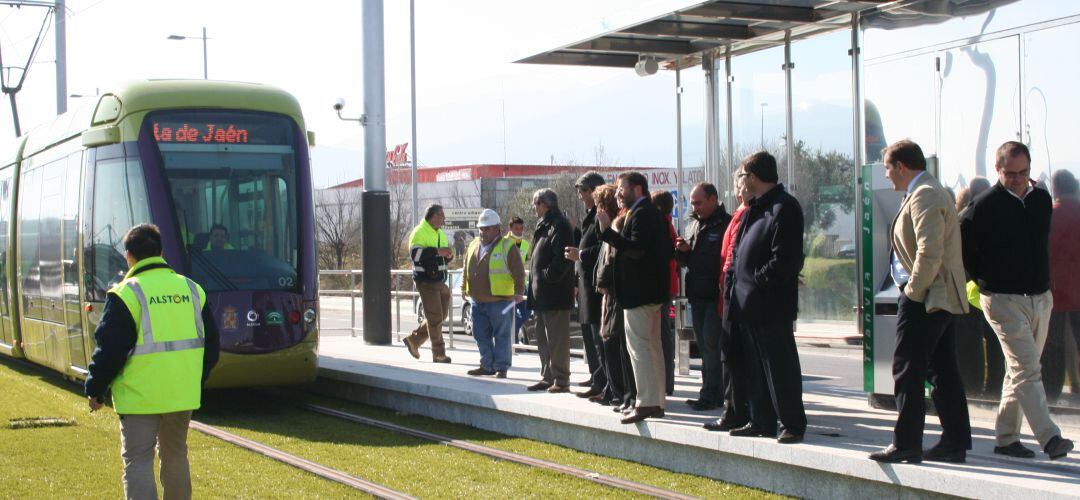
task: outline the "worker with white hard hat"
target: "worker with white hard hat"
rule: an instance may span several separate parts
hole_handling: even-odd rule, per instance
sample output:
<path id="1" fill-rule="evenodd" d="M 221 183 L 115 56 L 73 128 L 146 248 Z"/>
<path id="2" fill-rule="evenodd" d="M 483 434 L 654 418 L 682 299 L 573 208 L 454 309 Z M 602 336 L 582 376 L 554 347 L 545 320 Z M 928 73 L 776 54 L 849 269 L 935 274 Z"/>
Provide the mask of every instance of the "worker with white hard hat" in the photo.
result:
<path id="1" fill-rule="evenodd" d="M 499 215 L 493 209 L 483 209 L 476 222 L 481 237 L 473 239 L 465 253 L 462 286 L 462 294 L 471 304 L 472 332 L 481 355 L 480 366 L 467 372 L 472 376 L 491 375 L 504 379 L 511 363 L 511 338 L 514 304 L 524 300 L 525 286 L 525 272 L 520 253 L 510 240 L 502 235 Z"/>

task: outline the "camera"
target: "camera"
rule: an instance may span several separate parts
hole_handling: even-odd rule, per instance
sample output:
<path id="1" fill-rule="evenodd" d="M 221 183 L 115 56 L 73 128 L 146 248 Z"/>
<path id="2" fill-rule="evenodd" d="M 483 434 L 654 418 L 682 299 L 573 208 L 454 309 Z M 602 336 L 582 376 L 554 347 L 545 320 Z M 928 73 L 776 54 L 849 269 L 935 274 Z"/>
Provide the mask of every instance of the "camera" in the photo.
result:
<path id="1" fill-rule="evenodd" d="M 345 100 L 339 97 L 333 105 L 333 109 L 338 112 L 342 111 L 345 106 Z"/>

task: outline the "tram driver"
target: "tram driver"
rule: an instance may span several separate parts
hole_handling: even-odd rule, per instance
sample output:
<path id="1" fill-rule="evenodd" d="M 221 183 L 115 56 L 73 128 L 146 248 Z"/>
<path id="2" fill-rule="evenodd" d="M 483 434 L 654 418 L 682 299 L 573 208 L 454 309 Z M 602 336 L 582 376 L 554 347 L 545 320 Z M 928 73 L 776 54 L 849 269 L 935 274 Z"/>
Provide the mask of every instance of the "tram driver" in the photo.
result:
<path id="1" fill-rule="evenodd" d="M 217 250 L 230 250 L 235 248 L 229 243 L 229 232 L 226 226 L 219 224 L 214 224 L 211 228 L 208 241 L 204 251 Z"/>

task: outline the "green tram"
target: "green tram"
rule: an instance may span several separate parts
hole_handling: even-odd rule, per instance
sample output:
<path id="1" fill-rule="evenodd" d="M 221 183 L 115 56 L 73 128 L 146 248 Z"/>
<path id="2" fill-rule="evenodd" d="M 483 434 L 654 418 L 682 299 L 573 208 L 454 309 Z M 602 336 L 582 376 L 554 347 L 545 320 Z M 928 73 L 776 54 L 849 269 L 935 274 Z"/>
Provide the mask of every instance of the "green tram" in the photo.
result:
<path id="1" fill-rule="evenodd" d="M 134 82 L 21 137 L 0 152 L 0 354 L 25 359 L 77 379 L 85 377 L 107 291 L 127 273 L 121 236 L 133 225 L 150 221 L 162 229 L 165 258 L 173 267 L 204 286 L 221 336 L 222 357 L 207 383 L 211 388 L 308 382 L 316 377 L 318 296 L 311 181 L 308 148 L 313 136 L 306 131 L 298 101 L 286 92 L 259 84 L 179 80 Z"/>

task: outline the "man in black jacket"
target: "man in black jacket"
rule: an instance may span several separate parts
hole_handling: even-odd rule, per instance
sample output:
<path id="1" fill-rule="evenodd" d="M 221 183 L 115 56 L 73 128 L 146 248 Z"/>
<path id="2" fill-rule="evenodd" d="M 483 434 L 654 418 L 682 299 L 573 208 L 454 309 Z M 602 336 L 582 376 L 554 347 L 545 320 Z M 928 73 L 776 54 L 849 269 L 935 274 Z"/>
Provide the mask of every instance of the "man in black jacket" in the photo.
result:
<path id="1" fill-rule="evenodd" d="M 610 217 L 602 211 L 597 213 L 596 219 L 601 231 L 600 238 L 616 249 L 613 282 L 617 306 L 623 309 L 626 338 L 637 390 L 638 406 L 628 412 L 622 423 L 634 423 L 650 417 L 663 417 L 665 402 L 664 363 L 661 350 L 659 305 L 669 300 L 670 277 L 669 262 L 674 252 L 666 222 L 648 198 L 648 185 L 645 176 L 637 172 L 627 172 L 619 176 L 618 195 L 628 210 L 621 232 L 612 231 Z"/>
<path id="2" fill-rule="evenodd" d="M 741 342 L 756 346 L 758 362 L 754 369 L 759 375 L 750 377 L 748 388 L 751 412 L 751 423 L 730 432 L 734 436 L 776 436 L 776 420 L 778 415 L 783 429 L 777 440 L 781 443 L 801 443 L 807 424 L 802 398 L 801 371 L 793 328 L 798 308 L 798 277 L 804 263 L 803 244 L 804 216 L 799 202 L 778 183 L 776 160 L 771 154 L 763 151 L 751 155 L 743 161 L 741 174 L 753 199 L 742 223 L 735 246 L 733 264 L 727 274 L 729 306 L 725 312 L 736 325 Z"/>
<path id="3" fill-rule="evenodd" d="M 1072 441 L 1062 438 L 1060 430 L 1050 418 L 1041 375 L 1040 357 L 1046 340 L 1053 301 L 1050 291 L 1049 238 L 1052 203 L 1049 193 L 1030 182 L 1030 152 L 1021 142 L 1009 141 L 998 148 L 996 166 L 1000 181 L 995 186 L 977 197 L 960 222 L 964 265 L 979 287 L 982 310 L 1001 343 L 1007 366 L 996 422 L 996 453 L 1016 457 L 1033 458 L 1034 452 L 1020 444 L 1022 416 L 1026 418 L 1041 447 L 1053 459 L 1064 457 L 1073 447 Z"/>
<path id="4" fill-rule="evenodd" d="M 686 400 L 695 411 L 707 411 L 723 405 L 725 375 L 722 368 L 719 342 L 722 330 L 717 304 L 720 296 L 721 245 L 724 233 L 731 219 L 718 200 L 718 193 L 714 184 L 703 182 L 694 187 L 690 195 L 690 203 L 693 210 L 686 231 L 687 239 L 679 238 L 676 243 L 676 259 L 683 266 L 688 268 L 685 280 L 685 293 L 690 302 L 695 338 L 702 360 L 702 385 L 697 399 Z"/>
<path id="5" fill-rule="evenodd" d="M 552 393 L 569 392 L 569 316 L 574 303 L 573 292 L 574 284 L 573 263 L 565 257 L 565 248 L 574 246 L 573 228 L 559 208 L 557 194 L 550 189 L 544 188 L 534 192 L 533 203 L 536 214 L 539 218 L 534 234 L 533 253 L 530 263 L 530 273 L 528 291 L 529 308 L 536 313 L 536 336 L 541 365 L 541 381 L 527 388 L 531 391 L 547 391 Z"/>
<path id="6" fill-rule="evenodd" d="M 587 363 L 590 371 L 589 390 L 576 394 L 580 397 L 600 402 L 607 386 L 607 378 L 603 368 L 603 346 L 599 331 L 601 316 L 601 295 L 597 292 L 595 284 L 595 269 L 601 244 L 598 237 L 598 229 L 595 224 L 596 204 L 593 198 L 594 190 L 605 183 L 603 176 L 591 171 L 582 175 L 576 182 L 577 193 L 586 210 L 586 214 L 581 225 L 582 237 L 577 247 L 568 247 L 565 252 L 566 258 L 576 263 L 579 317 Z"/>

